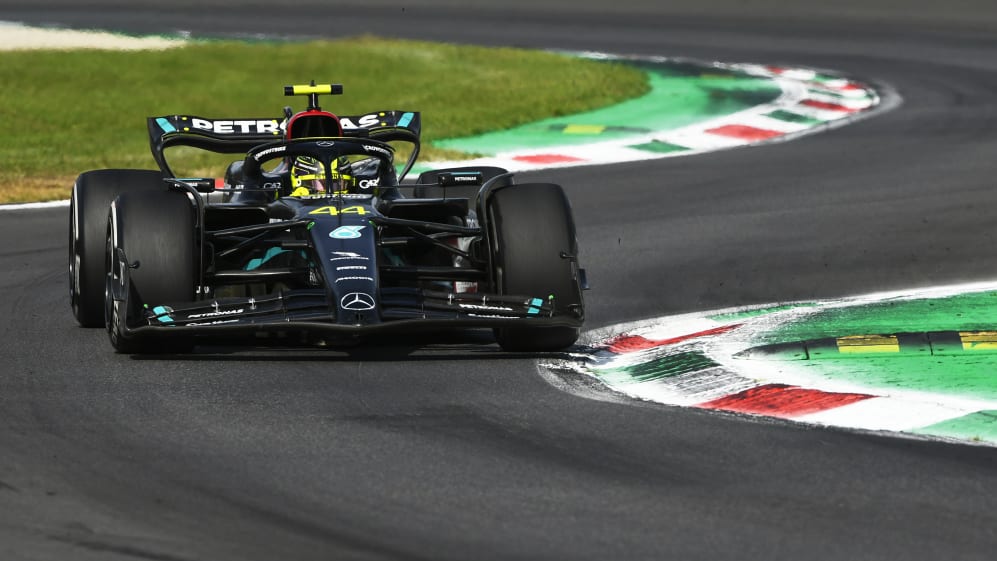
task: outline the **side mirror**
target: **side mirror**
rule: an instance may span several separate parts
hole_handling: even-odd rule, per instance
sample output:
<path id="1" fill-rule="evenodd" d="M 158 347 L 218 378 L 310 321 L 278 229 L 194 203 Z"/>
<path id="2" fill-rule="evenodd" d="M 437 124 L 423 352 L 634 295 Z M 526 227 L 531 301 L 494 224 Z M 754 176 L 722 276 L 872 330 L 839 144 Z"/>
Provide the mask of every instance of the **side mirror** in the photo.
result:
<path id="1" fill-rule="evenodd" d="M 470 171 L 466 172 L 443 172 L 438 175 L 438 182 L 440 186 L 444 187 L 468 185 L 475 186 L 479 186 L 483 184 L 483 174 L 479 171 Z"/>
<path id="2" fill-rule="evenodd" d="M 214 178 L 177 178 L 172 181 L 185 184 L 200 193 L 211 193 L 215 191 L 216 187 L 216 182 Z"/>

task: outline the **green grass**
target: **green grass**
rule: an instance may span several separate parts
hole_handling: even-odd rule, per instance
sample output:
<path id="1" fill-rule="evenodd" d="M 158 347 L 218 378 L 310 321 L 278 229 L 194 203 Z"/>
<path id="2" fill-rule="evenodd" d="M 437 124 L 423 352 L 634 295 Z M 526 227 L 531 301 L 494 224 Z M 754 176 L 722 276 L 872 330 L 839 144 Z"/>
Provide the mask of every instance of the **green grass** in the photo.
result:
<path id="1" fill-rule="evenodd" d="M 88 169 L 119 167 L 155 168 L 148 146 L 145 117 L 178 113 L 210 117 L 280 117 L 283 105 L 303 110 L 306 98 L 283 98 L 282 85 L 310 81 L 344 83 L 345 96 L 322 97 L 323 108 L 339 114 L 360 114 L 379 109 L 403 109 L 423 112 L 423 161 L 454 156 L 431 145 L 436 140 L 503 129 L 554 116 L 574 114 L 641 95 L 647 90 L 646 79 L 637 70 L 621 65 L 570 58 L 555 54 L 508 48 L 496 49 L 363 37 L 337 41 L 297 43 L 205 43 L 161 51 L 16 51 L 0 53 L 0 121 L 6 124 L 6 133 L 0 137 L 0 203 L 67 198 L 74 176 Z M 221 175 L 223 169 L 203 169 L 204 175 Z"/>

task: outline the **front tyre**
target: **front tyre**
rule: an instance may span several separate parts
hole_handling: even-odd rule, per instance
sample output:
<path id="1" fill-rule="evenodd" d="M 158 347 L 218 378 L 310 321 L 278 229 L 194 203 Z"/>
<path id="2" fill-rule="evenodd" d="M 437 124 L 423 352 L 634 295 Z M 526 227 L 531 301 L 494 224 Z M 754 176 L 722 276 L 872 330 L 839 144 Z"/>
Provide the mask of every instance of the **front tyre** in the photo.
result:
<path id="1" fill-rule="evenodd" d="M 553 184 L 520 184 L 497 189 L 488 199 L 488 218 L 495 270 L 495 282 L 500 293 L 534 296 L 546 299 L 552 296 L 559 313 L 573 313 L 580 319 L 584 317 L 582 293 L 577 260 L 578 250 L 573 219 L 569 203 L 561 187 Z M 537 352 L 561 350 L 573 344 L 580 334 L 577 327 L 558 326 L 554 327 L 508 327 L 495 329 L 496 340 L 504 350 Z"/>
<path id="2" fill-rule="evenodd" d="M 110 204 L 120 194 L 128 190 L 146 190 L 163 187 L 163 177 L 160 171 L 113 169 L 89 171 L 80 175 L 74 184 L 71 197 L 69 225 L 69 264 L 70 298 L 74 316 L 82 327 L 104 327 L 104 262 L 106 221 Z"/>
<path id="3" fill-rule="evenodd" d="M 160 342 L 128 337 L 126 327 L 135 325 L 145 308 L 170 303 L 193 301 L 198 267 L 195 234 L 195 209 L 185 193 L 164 190 L 122 193 L 111 207 L 107 222 L 106 239 L 105 313 L 110 342 L 119 353 L 183 352 L 190 349 L 194 341 L 186 337 L 169 337 Z M 122 252 L 126 261 L 121 261 Z"/>

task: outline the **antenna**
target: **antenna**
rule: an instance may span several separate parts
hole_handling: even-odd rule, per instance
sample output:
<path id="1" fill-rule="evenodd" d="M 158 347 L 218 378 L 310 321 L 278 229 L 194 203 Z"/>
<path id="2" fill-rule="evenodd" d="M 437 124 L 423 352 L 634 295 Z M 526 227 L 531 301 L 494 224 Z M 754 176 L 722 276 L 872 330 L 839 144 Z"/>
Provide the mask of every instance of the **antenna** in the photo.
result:
<path id="1" fill-rule="evenodd" d="M 342 84 L 316 84 L 313 79 L 309 85 L 290 85 L 284 86 L 284 96 L 308 95 L 308 105 L 307 110 L 321 110 L 318 104 L 318 95 L 343 95 L 343 88 Z"/>

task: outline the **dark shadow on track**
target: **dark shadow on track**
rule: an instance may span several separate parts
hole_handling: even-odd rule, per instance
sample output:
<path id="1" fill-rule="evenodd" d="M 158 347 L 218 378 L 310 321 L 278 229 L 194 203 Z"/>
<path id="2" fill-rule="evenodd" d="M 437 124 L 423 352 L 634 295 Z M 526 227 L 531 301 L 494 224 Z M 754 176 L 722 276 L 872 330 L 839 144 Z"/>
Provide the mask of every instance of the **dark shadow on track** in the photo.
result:
<path id="1" fill-rule="evenodd" d="M 219 361 L 248 362 L 267 361 L 302 362 L 353 362 L 469 361 L 523 359 L 533 360 L 567 358 L 573 347 L 560 352 L 506 352 L 498 347 L 490 331 L 467 331 L 423 334 L 413 336 L 393 337 L 389 341 L 373 339 L 365 340 L 336 341 L 320 344 L 304 345 L 276 342 L 272 344 L 257 344 L 241 341 L 237 343 L 231 341 L 206 339 L 198 341 L 193 351 L 178 353 L 150 353 L 129 355 L 131 359 L 138 361 Z"/>

